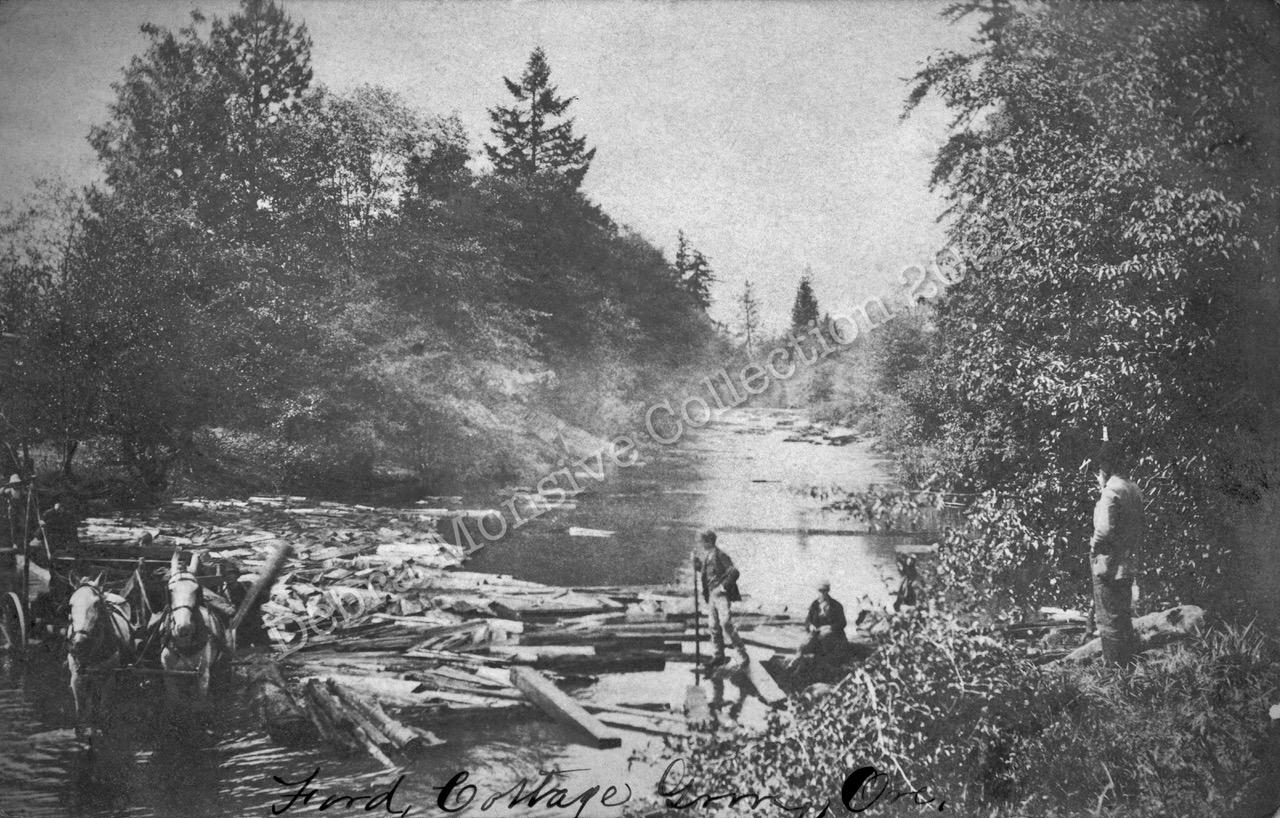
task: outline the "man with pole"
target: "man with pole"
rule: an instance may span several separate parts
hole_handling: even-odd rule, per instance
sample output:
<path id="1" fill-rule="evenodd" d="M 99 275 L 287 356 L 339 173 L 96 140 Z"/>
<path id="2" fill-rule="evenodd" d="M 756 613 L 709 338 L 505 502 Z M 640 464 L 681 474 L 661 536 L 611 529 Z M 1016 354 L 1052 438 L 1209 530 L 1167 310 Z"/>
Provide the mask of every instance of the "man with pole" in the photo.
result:
<path id="1" fill-rule="evenodd" d="M 742 599 L 736 583 L 740 573 L 728 555 L 716 547 L 717 535 L 712 529 L 700 534 L 701 556 L 695 559 L 695 570 L 701 573 L 703 601 L 709 603 L 712 635 L 715 652 L 708 665 L 714 667 L 728 663 L 725 652 L 727 640 L 739 655 L 740 663 L 745 665 L 749 660 L 745 646 L 732 620 L 731 603 Z"/>

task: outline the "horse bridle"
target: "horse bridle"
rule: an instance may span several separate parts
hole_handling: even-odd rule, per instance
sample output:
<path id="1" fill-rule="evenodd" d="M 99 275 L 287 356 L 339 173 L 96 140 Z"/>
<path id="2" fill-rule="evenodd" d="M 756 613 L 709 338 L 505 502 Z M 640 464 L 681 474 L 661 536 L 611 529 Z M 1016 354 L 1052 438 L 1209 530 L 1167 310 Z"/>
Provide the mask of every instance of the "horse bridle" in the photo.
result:
<path id="1" fill-rule="evenodd" d="M 74 638 L 78 635 L 84 635 L 89 641 L 86 648 L 84 659 L 92 658 L 93 651 L 86 649 L 101 645 L 103 639 L 102 628 L 109 627 L 112 612 L 103 591 L 91 582 L 83 582 L 72 591 L 77 591 L 81 588 L 90 588 L 94 595 L 94 606 L 98 611 L 98 617 L 91 628 L 75 628 L 72 623 L 68 623 L 67 641 L 71 654 L 76 652 L 72 645 Z"/>
<path id="2" fill-rule="evenodd" d="M 168 579 L 170 601 L 166 608 L 165 644 L 184 653 L 190 652 L 203 647 L 203 637 L 208 638 L 202 613 L 203 607 L 203 590 L 194 574 L 187 571 L 179 571 Z M 186 609 L 193 613 L 193 633 L 188 637 L 190 641 L 186 649 L 179 648 L 178 639 L 172 632 L 173 612 Z M 177 606 L 172 605 L 172 584 L 180 580 L 188 580 L 196 584 L 195 602 Z"/>

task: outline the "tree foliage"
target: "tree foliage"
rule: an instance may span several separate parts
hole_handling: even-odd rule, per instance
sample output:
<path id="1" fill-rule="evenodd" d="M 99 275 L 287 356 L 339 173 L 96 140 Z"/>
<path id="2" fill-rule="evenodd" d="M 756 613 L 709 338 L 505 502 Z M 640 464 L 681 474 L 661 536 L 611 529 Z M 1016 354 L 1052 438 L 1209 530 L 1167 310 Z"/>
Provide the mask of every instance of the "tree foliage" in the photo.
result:
<path id="1" fill-rule="evenodd" d="M 700 250 L 690 246 L 683 231 L 678 231 L 675 261 L 675 271 L 679 282 L 690 294 L 699 308 L 705 312 L 711 305 L 710 288 L 716 279 L 709 262 Z"/>
<path id="2" fill-rule="evenodd" d="M 940 53 L 920 73 L 910 104 L 936 92 L 955 114 L 954 132 L 938 155 L 933 181 L 949 196 L 952 241 L 969 264 L 939 310 L 936 350 L 917 412 L 938 422 L 920 444 L 940 447 L 944 479 L 953 489 L 1017 495 L 989 506 L 954 565 L 969 576 L 1008 581 L 998 566 L 1083 578 L 1083 547 L 1093 494 L 1080 466 L 1104 425 L 1125 436 L 1142 452 L 1137 475 L 1149 500 L 1150 542 L 1160 544 L 1148 564 L 1148 582 L 1183 595 L 1215 583 L 1226 562 L 1220 528 L 1237 504 L 1250 502 L 1267 483 L 1280 394 L 1276 258 L 1280 78 L 1270 58 L 1280 41 L 1278 20 L 1256 5 L 1052 3 L 1014 11 L 1004 4 L 984 28 L 983 47 L 972 54 Z M 1057 593 L 1047 581 L 1035 586 L 1039 594 Z"/>
<path id="3" fill-rule="evenodd" d="M 807 331 L 809 327 L 817 324 L 820 314 L 820 309 L 812 288 L 811 273 L 807 268 L 805 273 L 801 278 L 791 312 L 791 324 L 793 332 L 799 333 Z"/>
<path id="4" fill-rule="evenodd" d="M 106 180 L 77 199 L 9 218 L 0 272 L 0 331 L 15 335 L 26 367 L 0 397 L 7 424 L 24 440 L 55 442 L 70 453 L 83 438 L 111 442 L 118 460 L 159 490 L 177 467 L 228 447 L 264 470 L 273 484 L 321 490 L 332 476 L 366 481 L 376 467 L 435 481 L 480 477 L 510 479 L 534 465 L 520 425 L 532 402 L 558 409 L 577 421 L 625 415 L 650 370 L 687 361 L 708 343 L 712 330 L 695 297 L 657 248 L 616 223 L 576 189 L 592 155 L 571 134 L 571 121 L 550 125 L 568 106 L 547 83 L 545 59 L 530 65 L 537 173 L 477 174 L 468 166 L 473 155 L 460 122 L 415 110 L 388 90 L 364 86 L 340 95 L 311 82 L 309 34 L 272 0 L 246 0 L 226 20 L 201 17 L 175 32 L 147 25 L 148 47 L 125 68 L 106 122 L 90 134 Z"/>
<path id="5" fill-rule="evenodd" d="M 537 46 L 531 55 L 519 82 L 504 77 L 504 84 L 515 100 L 515 105 L 490 109 L 489 114 L 498 144 L 486 146 L 486 151 L 499 176 L 533 177 L 539 174 L 549 174 L 562 179 L 575 189 L 579 187 L 595 155 L 596 149 L 586 149 L 586 138 L 574 135 L 573 118 L 562 119 L 575 98 L 558 96 L 556 87 L 550 83 L 550 68 L 544 50 Z"/>
<path id="6" fill-rule="evenodd" d="M 742 292 L 738 299 L 740 334 L 749 359 L 754 357 L 756 348 L 761 338 L 761 320 L 759 303 L 755 295 L 753 283 L 749 280 L 744 283 Z"/>

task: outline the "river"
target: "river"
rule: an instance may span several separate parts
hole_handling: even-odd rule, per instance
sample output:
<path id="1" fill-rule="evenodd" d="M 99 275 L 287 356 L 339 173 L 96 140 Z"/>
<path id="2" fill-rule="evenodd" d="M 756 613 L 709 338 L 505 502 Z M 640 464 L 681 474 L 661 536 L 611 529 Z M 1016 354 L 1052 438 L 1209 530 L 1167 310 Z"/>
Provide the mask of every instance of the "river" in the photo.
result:
<path id="1" fill-rule="evenodd" d="M 278 784 L 272 776 L 296 783 L 319 769 L 311 785 L 321 793 L 285 814 L 313 814 L 327 795 L 383 794 L 403 775 L 390 804 L 397 811 L 412 806 L 411 815 L 441 815 L 438 788 L 462 770 L 477 789 L 470 804 L 455 815 L 574 815 L 578 804 L 559 809 L 511 807 L 511 796 L 483 803 L 527 778 L 531 790 L 549 770 L 569 771 L 554 786 L 565 788 L 564 805 L 592 786 L 601 787 L 580 814 L 591 817 L 621 815 L 624 807 L 600 804 L 606 786 L 618 788 L 610 803 L 650 796 L 665 764 L 662 740 L 626 731 L 622 748 L 601 751 L 579 744 L 571 731 L 536 715 L 430 726 L 447 744 L 426 751 L 401 771 L 390 773 L 366 758 L 342 758 L 320 749 L 287 750 L 272 744 L 233 693 L 201 729 L 179 731 L 153 712 L 154 690 L 135 691 L 124 699 L 124 726 L 88 750 L 71 736 L 72 708 L 62 656 L 36 651 L 24 663 L 0 655 L 0 816 L 267 816 L 300 787 Z M 477 552 L 467 568 L 562 585 L 690 584 L 693 543 L 699 530 L 712 527 L 742 572 L 741 589 L 751 598 L 803 611 L 814 596 L 814 582 L 825 577 L 851 614 L 865 604 L 884 605 L 895 577 L 893 539 L 852 533 L 858 524 L 822 513 L 817 503 L 794 488 L 837 485 L 853 489 L 884 480 L 884 464 L 865 443 L 829 446 L 783 441 L 796 414 L 743 408 L 669 446 L 643 446 L 641 464 L 613 474 L 578 497 L 577 507 L 547 515 Z M 692 665 L 680 663 L 662 672 L 611 675 L 573 693 L 602 703 L 679 703 L 693 678 Z M 716 688 L 704 681 L 709 697 L 747 725 L 763 721 L 765 706 L 727 681 Z M 569 525 L 616 531 L 611 538 L 568 537 Z M 336 805 L 324 814 L 387 814 L 382 803 L 371 813 L 359 801 L 352 810 Z"/>

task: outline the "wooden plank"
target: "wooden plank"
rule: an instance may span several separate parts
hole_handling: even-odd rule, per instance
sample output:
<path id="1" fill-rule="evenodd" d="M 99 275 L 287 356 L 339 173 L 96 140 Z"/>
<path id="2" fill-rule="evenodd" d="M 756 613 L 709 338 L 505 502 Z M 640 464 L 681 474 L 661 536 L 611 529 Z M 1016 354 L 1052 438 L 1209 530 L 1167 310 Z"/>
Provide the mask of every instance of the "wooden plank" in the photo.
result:
<path id="1" fill-rule="evenodd" d="M 511 682 L 542 710 L 560 722 L 577 729 L 588 736 L 597 749 L 602 749 L 621 746 L 621 738 L 588 712 L 576 701 L 559 689 L 547 678 L 531 668 L 516 667 L 511 670 Z"/>
<path id="2" fill-rule="evenodd" d="M 786 700 L 786 695 L 766 669 L 759 663 L 749 658 L 744 668 L 757 693 L 761 699 L 770 704 L 776 704 Z"/>

